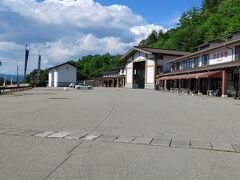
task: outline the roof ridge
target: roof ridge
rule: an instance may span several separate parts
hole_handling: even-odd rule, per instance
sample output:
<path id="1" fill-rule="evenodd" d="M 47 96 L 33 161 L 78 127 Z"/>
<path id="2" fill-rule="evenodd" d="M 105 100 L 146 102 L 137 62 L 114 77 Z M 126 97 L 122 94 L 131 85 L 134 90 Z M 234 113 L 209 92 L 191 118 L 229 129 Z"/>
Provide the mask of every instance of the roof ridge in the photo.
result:
<path id="1" fill-rule="evenodd" d="M 191 52 L 187 51 L 172 49 L 161 48 L 151 47 L 139 47 L 137 48 L 141 48 L 154 49 L 165 50 L 174 51 L 185 52 L 189 52 L 189 53 Z M 136 47 L 137 47 L 137 46 L 136 45 Z"/>

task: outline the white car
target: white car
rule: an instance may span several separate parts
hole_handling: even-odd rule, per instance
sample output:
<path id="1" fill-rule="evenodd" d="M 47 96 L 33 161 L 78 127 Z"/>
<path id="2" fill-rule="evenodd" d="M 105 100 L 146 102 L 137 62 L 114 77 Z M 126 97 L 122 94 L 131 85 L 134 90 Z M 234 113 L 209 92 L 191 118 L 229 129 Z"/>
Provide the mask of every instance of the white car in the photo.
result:
<path id="1" fill-rule="evenodd" d="M 75 88 L 78 90 L 91 90 L 94 88 L 92 86 L 83 84 L 77 84 L 79 85 L 75 85 Z"/>

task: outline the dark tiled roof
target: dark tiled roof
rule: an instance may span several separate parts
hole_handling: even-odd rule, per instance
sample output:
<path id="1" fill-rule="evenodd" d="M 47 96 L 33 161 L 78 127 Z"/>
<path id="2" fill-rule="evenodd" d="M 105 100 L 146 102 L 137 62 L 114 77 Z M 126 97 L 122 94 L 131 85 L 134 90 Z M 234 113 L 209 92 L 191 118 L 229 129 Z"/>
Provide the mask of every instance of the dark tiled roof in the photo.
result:
<path id="1" fill-rule="evenodd" d="M 180 56 L 190 54 L 189 52 L 174 50 L 165 49 L 155 48 L 142 48 L 142 49 L 150 52 L 156 54 L 164 54 L 175 55 Z"/>
<path id="2" fill-rule="evenodd" d="M 181 56 L 185 55 L 190 54 L 189 52 L 173 50 L 166 49 L 154 48 L 138 47 L 136 46 L 134 47 L 124 54 L 121 58 L 122 60 L 126 59 L 132 55 L 134 53 L 140 51 L 138 52 L 142 52 L 148 54 L 157 54 L 166 55 Z"/>
<path id="3" fill-rule="evenodd" d="M 198 48 L 199 48 L 207 46 L 213 43 L 222 43 L 226 41 L 224 41 L 219 39 L 216 39 L 209 41 L 206 43 L 202 44 L 198 46 L 195 47 Z"/>
<path id="4" fill-rule="evenodd" d="M 50 68 L 48 68 L 48 70 L 56 68 L 67 64 L 77 68 L 74 64 L 67 62 L 60 64 Z"/>

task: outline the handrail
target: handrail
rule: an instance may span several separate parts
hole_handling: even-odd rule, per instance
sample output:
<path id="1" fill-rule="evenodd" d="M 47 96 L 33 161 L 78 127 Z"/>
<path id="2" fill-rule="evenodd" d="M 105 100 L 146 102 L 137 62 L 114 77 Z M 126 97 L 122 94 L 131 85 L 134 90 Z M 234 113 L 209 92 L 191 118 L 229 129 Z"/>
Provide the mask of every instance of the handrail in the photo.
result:
<path id="1" fill-rule="evenodd" d="M 32 87 L 28 85 L 29 86 L 22 86 L 16 87 L 18 86 L 14 86 L 2 87 L 4 86 L 0 87 L 0 94 L 6 90 L 15 91 L 20 91 L 28 89 L 31 89 Z"/>

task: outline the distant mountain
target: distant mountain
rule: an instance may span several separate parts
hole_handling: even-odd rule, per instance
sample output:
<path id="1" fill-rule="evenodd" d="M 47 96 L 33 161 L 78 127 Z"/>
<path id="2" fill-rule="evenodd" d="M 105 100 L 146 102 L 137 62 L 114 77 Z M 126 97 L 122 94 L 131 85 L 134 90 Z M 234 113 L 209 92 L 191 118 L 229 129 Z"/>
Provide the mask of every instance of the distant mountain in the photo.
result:
<path id="1" fill-rule="evenodd" d="M 0 79 L 4 79 L 6 76 L 6 80 L 11 81 L 11 77 L 12 79 L 12 81 L 15 82 L 17 81 L 17 76 L 16 75 L 8 74 L 4 74 L 0 73 Z M 19 75 L 19 81 L 22 81 L 24 79 L 23 75 Z"/>

